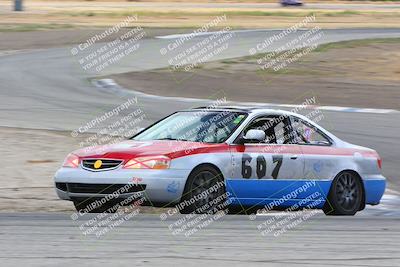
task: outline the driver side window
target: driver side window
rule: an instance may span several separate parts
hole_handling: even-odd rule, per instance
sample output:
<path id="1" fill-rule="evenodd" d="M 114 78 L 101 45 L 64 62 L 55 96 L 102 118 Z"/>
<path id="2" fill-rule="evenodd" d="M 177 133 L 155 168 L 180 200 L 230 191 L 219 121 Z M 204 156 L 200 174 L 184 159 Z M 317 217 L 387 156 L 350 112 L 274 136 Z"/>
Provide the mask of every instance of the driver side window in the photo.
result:
<path id="1" fill-rule="evenodd" d="M 266 138 L 260 143 L 271 144 L 290 144 L 296 142 L 293 138 L 292 129 L 289 117 L 285 116 L 269 115 L 271 116 L 265 116 L 254 119 L 245 129 L 242 134 L 242 136 L 246 134 L 248 130 L 255 129 L 264 131 Z"/>

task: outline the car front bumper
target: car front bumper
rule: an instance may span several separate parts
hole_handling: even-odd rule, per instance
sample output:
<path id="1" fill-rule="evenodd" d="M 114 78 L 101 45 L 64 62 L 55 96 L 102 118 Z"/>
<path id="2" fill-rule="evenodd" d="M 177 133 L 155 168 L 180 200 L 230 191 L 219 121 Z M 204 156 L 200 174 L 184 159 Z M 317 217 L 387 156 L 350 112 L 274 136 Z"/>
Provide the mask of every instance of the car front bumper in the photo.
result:
<path id="1" fill-rule="evenodd" d="M 55 184 L 70 184 L 99 185 L 119 185 L 121 186 L 133 184 L 144 188 L 143 195 L 149 203 L 175 204 L 179 202 L 185 186 L 186 180 L 190 173 L 190 170 L 179 170 L 175 169 L 157 170 L 132 170 L 120 169 L 105 171 L 90 171 L 79 168 L 61 168 L 56 173 L 54 178 Z M 105 194 L 101 192 L 97 193 L 80 190 L 79 192 L 71 190 L 69 186 L 66 188 L 56 188 L 56 192 L 60 199 L 69 200 L 76 198 L 100 198 L 105 197 L 110 194 L 109 190 Z M 135 189 L 136 192 L 124 192 L 120 193 L 118 198 L 127 198 L 132 196 L 141 189 Z"/>

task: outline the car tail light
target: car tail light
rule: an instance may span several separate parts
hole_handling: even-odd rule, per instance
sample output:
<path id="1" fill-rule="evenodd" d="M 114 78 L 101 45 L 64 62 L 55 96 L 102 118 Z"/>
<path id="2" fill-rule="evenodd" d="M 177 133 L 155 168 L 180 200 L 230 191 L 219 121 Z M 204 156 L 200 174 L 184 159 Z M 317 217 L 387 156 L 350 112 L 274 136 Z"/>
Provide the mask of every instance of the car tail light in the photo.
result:
<path id="1" fill-rule="evenodd" d="M 382 160 L 379 156 L 377 159 L 377 162 L 379 169 L 382 169 Z"/>
<path id="2" fill-rule="evenodd" d="M 168 169 L 170 164 L 171 159 L 165 156 L 152 156 L 148 157 L 140 157 L 129 160 L 124 166 L 123 168 L 128 169 Z"/>
<path id="3" fill-rule="evenodd" d="M 79 166 L 79 158 L 78 156 L 73 154 L 69 154 L 64 161 L 63 165 L 61 166 L 65 167 L 76 168 Z"/>

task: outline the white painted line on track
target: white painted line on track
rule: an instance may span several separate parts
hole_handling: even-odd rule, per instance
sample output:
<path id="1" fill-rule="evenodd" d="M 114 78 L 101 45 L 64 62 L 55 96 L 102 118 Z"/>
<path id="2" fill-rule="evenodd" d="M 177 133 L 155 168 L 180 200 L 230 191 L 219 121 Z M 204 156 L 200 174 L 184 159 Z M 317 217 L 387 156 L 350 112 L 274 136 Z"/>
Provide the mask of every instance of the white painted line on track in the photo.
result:
<path id="1" fill-rule="evenodd" d="M 100 79 L 98 80 L 93 80 L 92 83 L 98 88 L 104 89 L 117 95 L 122 96 L 134 95 L 142 97 L 151 98 L 168 101 L 177 101 L 190 103 L 197 102 L 209 102 L 209 99 L 187 98 L 183 97 L 179 97 L 161 96 L 148 94 L 141 92 L 124 88 L 120 86 L 112 79 Z M 307 106 L 308 109 L 312 109 L 330 111 L 342 112 L 363 113 L 387 114 L 396 113 L 400 113 L 400 111 L 392 109 L 383 109 L 361 108 L 350 107 L 330 106 L 316 106 Z M 227 101 L 227 104 L 243 106 L 258 106 L 268 108 L 278 107 L 287 108 L 301 108 L 303 105 L 287 104 L 266 103 L 252 102 L 241 102 Z"/>
<path id="2" fill-rule="evenodd" d="M 175 34 L 159 36 L 155 36 L 155 38 L 162 39 L 171 39 L 186 38 L 190 37 L 193 38 L 203 36 L 213 35 L 214 34 L 222 32 L 220 31 L 210 31 L 208 32 L 189 33 L 179 34 Z M 266 30 L 258 29 L 253 29 L 249 30 L 233 30 L 229 32 L 237 33 L 256 32 L 262 32 Z M 273 29 L 271 30 L 267 30 L 270 31 L 281 31 L 285 29 Z"/>

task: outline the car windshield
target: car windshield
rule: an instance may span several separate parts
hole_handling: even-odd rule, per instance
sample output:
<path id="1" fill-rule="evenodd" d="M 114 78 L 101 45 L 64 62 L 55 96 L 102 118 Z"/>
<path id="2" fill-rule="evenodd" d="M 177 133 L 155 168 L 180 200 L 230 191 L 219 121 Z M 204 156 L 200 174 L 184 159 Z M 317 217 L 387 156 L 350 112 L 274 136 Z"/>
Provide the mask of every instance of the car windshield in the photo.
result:
<path id="1" fill-rule="evenodd" d="M 133 137 L 133 140 L 143 141 L 152 140 L 176 140 L 211 143 L 221 143 L 225 141 L 243 121 L 247 114 L 238 112 L 226 111 L 201 111 L 192 111 L 178 112 L 173 114 L 144 130 L 144 131 Z"/>

